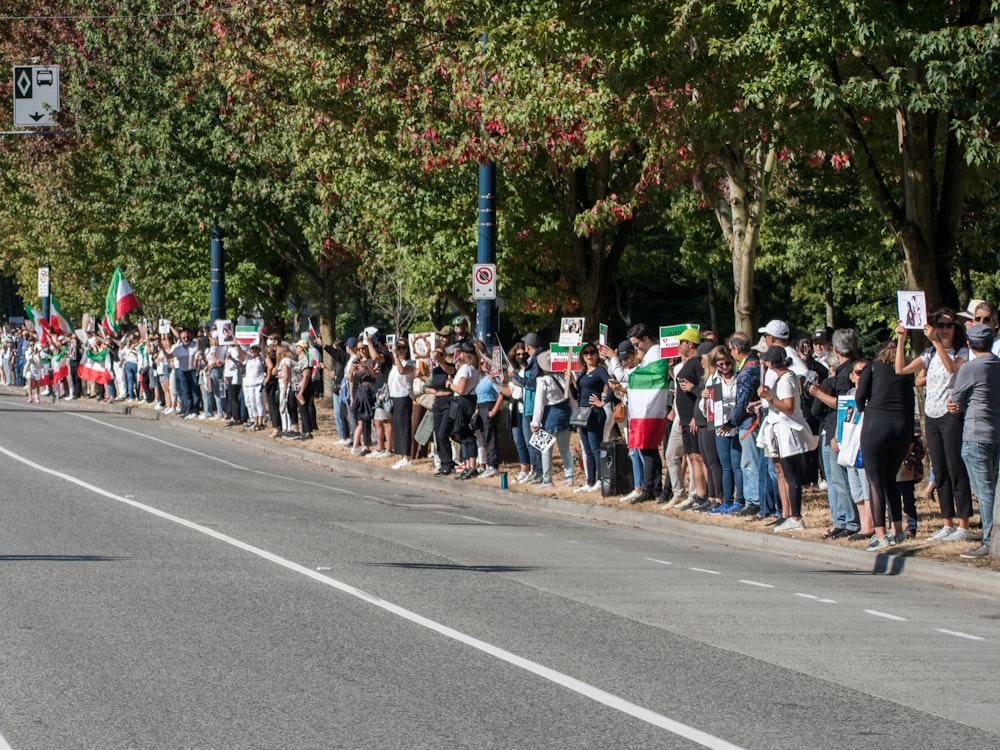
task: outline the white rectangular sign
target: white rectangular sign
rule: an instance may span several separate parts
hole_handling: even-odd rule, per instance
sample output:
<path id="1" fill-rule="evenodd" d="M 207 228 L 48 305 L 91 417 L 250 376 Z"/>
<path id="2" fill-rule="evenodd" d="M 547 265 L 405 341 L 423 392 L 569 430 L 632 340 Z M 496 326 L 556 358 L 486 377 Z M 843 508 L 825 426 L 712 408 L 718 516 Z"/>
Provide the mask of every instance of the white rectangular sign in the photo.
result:
<path id="1" fill-rule="evenodd" d="M 38 296 L 43 299 L 49 297 L 50 293 L 50 269 L 47 267 L 40 267 L 38 270 Z"/>
<path id="2" fill-rule="evenodd" d="M 55 118 L 60 110 L 59 66 L 15 66 L 13 70 L 14 122 L 15 127 L 52 127 L 60 125 Z"/>
<path id="3" fill-rule="evenodd" d="M 472 284 L 473 290 L 473 299 L 480 299 L 489 300 L 496 299 L 496 264 L 475 264 L 473 268 Z"/>

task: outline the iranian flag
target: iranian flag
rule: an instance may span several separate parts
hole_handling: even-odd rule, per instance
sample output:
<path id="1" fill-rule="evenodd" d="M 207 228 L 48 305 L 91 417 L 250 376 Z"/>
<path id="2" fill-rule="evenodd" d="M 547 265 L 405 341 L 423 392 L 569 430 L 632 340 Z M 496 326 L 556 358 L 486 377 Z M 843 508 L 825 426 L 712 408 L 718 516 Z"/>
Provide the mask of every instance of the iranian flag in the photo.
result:
<path id="1" fill-rule="evenodd" d="M 113 380 L 108 349 L 104 349 L 99 352 L 92 352 L 89 348 L 85 348 L 78 368 L 78 375 L 83 380 L 104 384 Z"/>
<path id="2" fill-rule="evenodd" d="M 628 412 L 629 416 L 628 437 L 628 447 L 638 449 L 658 449 L 664 439 L 667 423 L 667 406 L 669 375 L 669 360 L 661 358 L 641 366 L 631 373 L 628 380 Z"/>
<path id="3" fill-rule="evenodd" d="M 141 308 L 131 287 L 121 272 L 120 268 L 116 267 L 106 298 L 106 314 L 109 321 L 116 323 L 129 312 Z"/>
<path id="4" fill-rule="evenodd" d="M 59 382 L 69 377 L 69 367 L 66 349 L 64 348 L 53 354 L 51 360 L 51 379 L 53 383 Z"/>
<path id="5" fill-rule="evenodd" d="M 68 336 L 73 335 L 73 328 L 68 318 L 58 304 L 55 297 L 51 295 L 50 300 L 50 318 L 49 322 L 52 332 L 57 335 Z"/>
<path id="6" fill-rule="evenodd" d="M 30 321 L 32 329 L 38 334 L 40 343 L 44 346 L 47 342 L 47 333 L 49 329 L 48 321 L 42 316 L 41 312 L 25 303 L 24 308 L 26 316 L 26 322 Z"/>

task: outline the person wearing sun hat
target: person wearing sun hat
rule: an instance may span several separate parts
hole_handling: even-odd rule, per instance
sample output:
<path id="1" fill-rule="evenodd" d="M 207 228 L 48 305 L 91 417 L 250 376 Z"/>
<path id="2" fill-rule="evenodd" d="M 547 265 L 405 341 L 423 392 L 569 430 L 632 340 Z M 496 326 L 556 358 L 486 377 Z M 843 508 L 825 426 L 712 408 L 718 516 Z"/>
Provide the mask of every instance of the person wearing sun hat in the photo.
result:
<path id="1" fill-rule="evenodd" d="M 961 454 L 978 501 L 983 531 L 982 544 L 960 555 L 964 558 L 978 558 L 997 555 L 991 554 L 995 496 L 1000 465 L 1000 403 L 997 398 L 1000 388 L 1000 360 L 991 352 L 994 336 L 993 328 L 980 322 L 967 330 L 967 341 L 970 360 L 958 370 L 947 406 L 949 412 L 964 415 Z"/>

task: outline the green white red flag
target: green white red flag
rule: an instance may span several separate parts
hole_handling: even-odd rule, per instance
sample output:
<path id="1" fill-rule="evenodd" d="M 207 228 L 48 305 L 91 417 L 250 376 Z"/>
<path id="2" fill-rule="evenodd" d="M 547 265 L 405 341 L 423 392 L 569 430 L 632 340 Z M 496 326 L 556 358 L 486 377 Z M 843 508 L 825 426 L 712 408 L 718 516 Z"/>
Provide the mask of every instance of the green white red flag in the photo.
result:
<path id="1" fill-rule="evenodd" d="M 104 384 L 114 380 L 107 348 L 98 353 L 93 352 L 88 348 L 84 348 L 78 368 L 78 376 L 83 380 Z"/>
<path id="2" fill-rule="evenodd" d="M 131 287 L 118 267 L 116 267 L 106 297 L 106 315 L 114 331 L 119 333 L 116 323 L 129 312 L 141 308 Z"/>
<path id="3" fill-rule="evenodd" d="M 65 347 L 52 355 L 51 360 L 51 381 L 54 383 L 59 382 L 69 377 L 69 363 Z"/>
<path id="4" fill-rule="evenodd" d="M 73 335 L 73 328 L 68 318 L 58 304 L 54 296 L 50 296 L 50 316 L 49 323 L 52 333 L 56 335 L 68 336 Z"/>
<path id="5" fill-rule="evenodd" d="M 639 367 L 628 376 L 628 447 L 639 449 L 658 449 L 664 439 L 667 423 L 667 408 L 669 377 L 669 360 L 661 358 Z"/>

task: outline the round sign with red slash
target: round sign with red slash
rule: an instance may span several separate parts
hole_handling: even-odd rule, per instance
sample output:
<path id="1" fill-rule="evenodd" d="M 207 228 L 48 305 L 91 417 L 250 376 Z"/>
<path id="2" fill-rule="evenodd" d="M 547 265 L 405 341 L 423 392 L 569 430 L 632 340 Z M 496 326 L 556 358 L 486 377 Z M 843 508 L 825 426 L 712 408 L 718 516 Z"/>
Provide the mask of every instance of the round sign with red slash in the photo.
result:
<path id="1" fill-rule="evenodd" d="M 473 270 L 472 283 L 473 289 L 473 297 L 476 299 L 496 299 L 496 266 L 493 264 L 475 264 Z"/>

